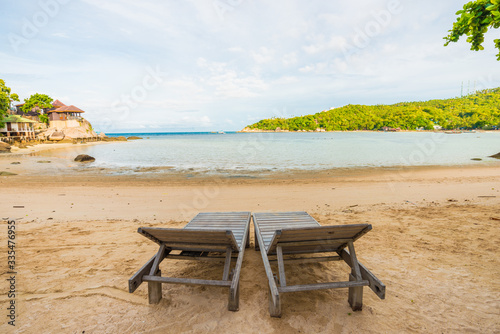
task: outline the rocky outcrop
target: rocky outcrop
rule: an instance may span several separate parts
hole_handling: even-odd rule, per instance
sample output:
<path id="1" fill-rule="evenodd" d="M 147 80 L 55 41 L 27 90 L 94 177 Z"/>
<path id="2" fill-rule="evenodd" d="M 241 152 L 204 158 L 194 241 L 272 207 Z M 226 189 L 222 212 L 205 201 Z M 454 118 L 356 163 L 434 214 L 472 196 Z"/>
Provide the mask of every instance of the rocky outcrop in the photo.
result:
<path id="1" fill-rule="evenodd" d="M 76 127 L 71 127 L 59 129 L 55 128 L 50 128 L 40 134 L 39 137 L 47 138 L 47 139 L 56 141 L 64 139 L 83 139 L 94 138 L 99 137 L 92 128 L 91 124 L 84 119 L 80 122 L 80 126 Z"/>
<path id="2" fill-rule="evenodd" d="M 47 138 L 52 141 L 59 141 L 64 139 L 65 137 L 65 135 L 63 131 L 58 131 L 56 130 L 48 134 Z"/>
<path id="3" fill-rule="evenodd" d="M 128 139 L 126 140 L 134 140 L 143 139 L 142 137 L 134 136 L 130 136 L 126 138 Z"/>
<path id="4" fill-rule="evenodd" d="M 10 153 L 11 149 L 11 146 L 8 144 L 0 141 L 0 153 Z"/>
<path id="5" fill-rule="evenodd" d="M 491 156 L 490 157 L 498 159 L 500 159 L 500 152 Z"/>
<path id="6" fill-rule="evenodd" d="M 79 154 L 74 160 L 74 161 L 79 162 L 91 162 L 95 161 L 95 158 L 91 156 L 84 154 Z"/>

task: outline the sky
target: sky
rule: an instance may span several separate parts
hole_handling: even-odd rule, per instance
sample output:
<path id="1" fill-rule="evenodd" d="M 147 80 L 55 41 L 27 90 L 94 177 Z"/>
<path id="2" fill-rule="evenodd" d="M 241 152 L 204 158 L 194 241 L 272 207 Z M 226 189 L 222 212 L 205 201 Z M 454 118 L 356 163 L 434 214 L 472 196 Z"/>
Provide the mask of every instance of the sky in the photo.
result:
<path id="1" fill-rule="evenodd" d="M 496 61 L 493 39 L 498 38 L 499 30 L 486 33 L 483 52 L 471 51 L 464 38 L 444 48 L 444 40 L 465 0 L 360 0 L 356 1 L 322 0 L 143 0 L 37 0 L 12 1 L 0 0 L 0 77 L 22 100 L 37 92 L 79 107 L 96 130 L 105 132 L 226 131 L 239 130 L 263 118 L 307 115 L 349 104 L 381 104 L 455 97 L 477 89 L 500 87 L 500 62 Z"/>

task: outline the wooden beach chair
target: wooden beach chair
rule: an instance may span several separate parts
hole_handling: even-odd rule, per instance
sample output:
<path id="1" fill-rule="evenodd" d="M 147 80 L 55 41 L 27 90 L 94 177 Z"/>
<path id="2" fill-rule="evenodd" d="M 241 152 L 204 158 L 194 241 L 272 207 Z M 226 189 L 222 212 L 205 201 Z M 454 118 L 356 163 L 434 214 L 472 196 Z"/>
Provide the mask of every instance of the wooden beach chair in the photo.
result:
<path id="1" fill-rule="evenodd" d="M 260 250 L 269 283 L 269 309 L 272 317 L 281 317 L 280 293 L 337 288 L 349 288 L 348 301 L 353 310 L 357 311 L 362 309 L 363 286 L 369 286 L 381 300 L 385 298 L 385 285 L 364 266 L 358 262 L 353 243 L 372 228 L 370 224 L 364 224 L 329 226 L 321 226 L 315 219 L 305 212 L 284 212 L 280 213 L 254 213 L 253 218 L 255 230 L 256 250 Z M 288 285 L 285 273 L 285 263 L 307 263 L 343 260 L 351 269 L 348 281 L 294 285 Z M 290 259 L 290 254 L 313 254 L 315 253 L 335 253 L 331 256 L 303 257 L 294 256 Z M 278 277 L 272 273 L 270 262 L 277 262 L 278 268 Z"/>
<path id="2" fill-rule="evenodd" d="M 148 295 L 150 304 L 159 303 L 162 297 L 162 283 L 171 283 L 216 286 L 229 288 L 229 297 L 228 310 L 237 311 L 239 307 L 239 279 L 245 248 L 249 246 L 249 228 L 251 216 L 249 212 L 218 212 L 216 213 L 200 213 L 182 229 L 168 228 L 140 227 L 137 232 L 159 244 L 159 251 L 146 264 L 129 279 L 129 292 L 132 293 L 139 287 L 142 282 L 148 282 Z M 160 263 L 166 258 L 173 259 L 215 261 L 224 262 L 222 280 L 211 280 L 187 278 L 162 277 L 159 268 Z M 232 253 L 238 253 L 234 267 L 231 271 L 233 258 Z"/>

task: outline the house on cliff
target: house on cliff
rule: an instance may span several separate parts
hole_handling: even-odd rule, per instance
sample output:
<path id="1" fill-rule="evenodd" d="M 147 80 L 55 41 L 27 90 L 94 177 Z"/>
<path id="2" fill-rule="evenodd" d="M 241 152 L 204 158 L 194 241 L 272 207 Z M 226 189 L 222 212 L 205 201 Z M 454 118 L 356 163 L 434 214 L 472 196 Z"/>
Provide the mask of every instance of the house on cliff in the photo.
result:
<path id="1" fill-rule="evenodd" d="M 77 127 L 81 126 L 81 122 L 83 121 L 82 114 L 84 111 L 73 105 L 68 106 L 56 99 L 53 104 L 54 107 L 45 111 L 48 117 L 49 121 L 49 128 L 53 128 L 60 129 L 68 128 Z"/>

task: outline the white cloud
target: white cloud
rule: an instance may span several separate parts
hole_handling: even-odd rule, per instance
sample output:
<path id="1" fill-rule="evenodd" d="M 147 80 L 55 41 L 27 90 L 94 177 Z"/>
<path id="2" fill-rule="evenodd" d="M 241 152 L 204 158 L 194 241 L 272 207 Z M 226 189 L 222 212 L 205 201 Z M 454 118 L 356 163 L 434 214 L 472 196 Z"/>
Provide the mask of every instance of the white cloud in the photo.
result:
<path id="1" fill-rule="evenodd" d="M 205 86 L 214 87 L 216 95 L 225 98 L 239 98 L 254 97 L 259 95 L 259 93 L 267 88 L 267 84 L 261 79 L 254 75 L 247 75 L 238 72 L 234 69 L 230 68 L 228 64 L 219 62 L 209 62 L 203 58 L 198 58 L 197 65 L 208 72 L 209 76 L 203 76 L 200 80 Z"/>
<path id="2" fill-rule="evenodd" d="M 229 53 L 230 52 L 239 53 L 244 52 L 244 49 L 240 47 L 232 47 L 228 48 Z"/>
<path id="3" fill-rule="evenodd" d="M 274 51 L 265 47 L 261 47 L 258 51 L 252 51 L 251 53 L 254 60 L 257 64 L 262 64 L 270 62 L 274 59 Z"/>
<path id="4" fill-rule="evenodd" d="M 282 62 L 285 67 L 296 65 L 298 61 L 296 52 L 292 52 L 292 53 L 285 54 L 282 58 Z"/>

